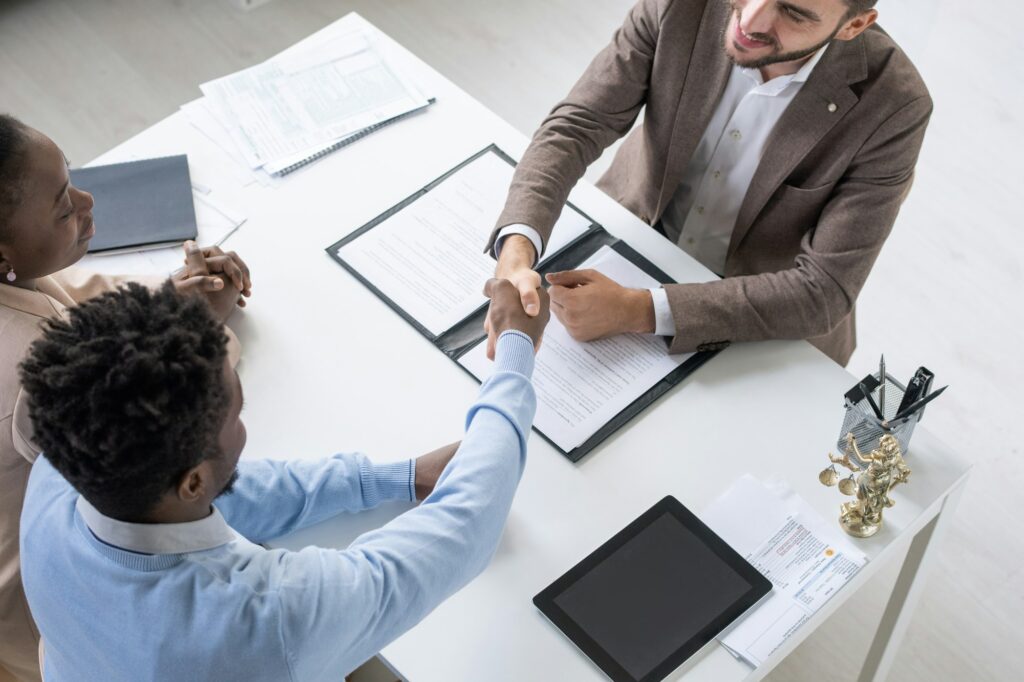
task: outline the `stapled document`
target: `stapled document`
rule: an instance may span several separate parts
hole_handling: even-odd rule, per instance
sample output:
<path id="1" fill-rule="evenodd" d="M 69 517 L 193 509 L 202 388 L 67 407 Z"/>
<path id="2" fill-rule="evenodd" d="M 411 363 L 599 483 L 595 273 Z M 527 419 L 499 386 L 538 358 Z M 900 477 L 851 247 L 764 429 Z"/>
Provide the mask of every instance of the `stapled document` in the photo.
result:
<path id="1" fill-rule="evenodd" d="M 701 519 L 773 583 L 774 591 L 768 598 L 719 637 L 720 643 L 735 656 L 755 666 L 760 665 L 840 589 L 847 583 L 866 562 L 866 557 L 846 539 L 838 528 L 828 524 L 801 498 L 779 481 L 763 483 L 748 475 L 741 478 L 701 514 Z"/>

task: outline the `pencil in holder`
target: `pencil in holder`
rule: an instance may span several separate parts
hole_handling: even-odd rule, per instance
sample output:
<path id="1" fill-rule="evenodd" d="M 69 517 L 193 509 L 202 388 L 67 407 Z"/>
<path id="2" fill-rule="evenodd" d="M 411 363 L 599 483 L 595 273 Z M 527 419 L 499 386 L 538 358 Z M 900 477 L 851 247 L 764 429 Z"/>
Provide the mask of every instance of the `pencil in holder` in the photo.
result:
<path id="1" fill-rule="evenodd" d="M 906 390 L 905 386 L 886 373 L 885 378 L 885 398 L 883 419 L 879 419 L 867 398 L 862 393 L 859 385 L 852 388 L 845 396 L 845 416 L 837 442 L 838 452 L 845 452 L 847 445 L 847 434 L 852 433 L 863 453 L 879 449 L 881 437 L 889 433 L 896 438 L 903 453 L 907 453 L 910 440 L 920 415 L 920 411 L 903 420 L 883 426 L 883 421 L 894 418 Z M 881 379 L 879 373 L 869 375 L 878 385 L 869 392 L 874 403 L 881 408 Z"/>

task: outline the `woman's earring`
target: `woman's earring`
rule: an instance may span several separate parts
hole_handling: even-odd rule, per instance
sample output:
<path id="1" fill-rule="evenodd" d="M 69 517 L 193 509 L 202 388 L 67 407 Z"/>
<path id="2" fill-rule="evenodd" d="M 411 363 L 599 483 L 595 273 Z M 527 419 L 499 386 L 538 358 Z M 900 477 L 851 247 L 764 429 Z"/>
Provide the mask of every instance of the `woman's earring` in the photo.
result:
<path id="1" fill-rule="evenodd" d="M 6 280 L 9 282 L 14 282 L 17 278 L 17 277 L 13 269 L 6 273 Z"/>

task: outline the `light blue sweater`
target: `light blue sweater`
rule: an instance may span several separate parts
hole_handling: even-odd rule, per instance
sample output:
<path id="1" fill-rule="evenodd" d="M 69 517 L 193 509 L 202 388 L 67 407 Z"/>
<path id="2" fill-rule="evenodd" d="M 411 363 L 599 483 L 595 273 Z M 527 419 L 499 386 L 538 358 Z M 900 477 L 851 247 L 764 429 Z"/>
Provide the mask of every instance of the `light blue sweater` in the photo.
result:
<path id="1" fill-rule="evenodd" d="M 505 332 L 499 341 L 494 375 L 483 384 L 477 402 L 469 409 L 463 443 L 424 503 L 358 539 L 344 551 L 310 547 L 300 551 L 268 550 L 257 544 L 342 513 L 366 510 L 386 499 L 414 500 L 414 462 L 375 465 L 359 454 L 341 454 L 320 462 L 242 461 L 233 493 L 214 502 L 218 513 L 196 524 L 216 525 L 220 514 L 235 533 L 230 541 L 202 551 L 149 554 L 127 551 L 98 540 L 83 516 L 78 494 L 42 456 L 31 472 L 21 523 L 22 575 L 30 606 L 46 644 L 45 679 L 49 681 L 115 682 L 121 680 L 341 681 L 342 677 L 425 617 L 429 612 L 482 571 L 495 551 L 525 462 L 527 438 L 535 410 L 535 396 L 529 380 L 533 367 L 533 343 L 521 332 Z"/>

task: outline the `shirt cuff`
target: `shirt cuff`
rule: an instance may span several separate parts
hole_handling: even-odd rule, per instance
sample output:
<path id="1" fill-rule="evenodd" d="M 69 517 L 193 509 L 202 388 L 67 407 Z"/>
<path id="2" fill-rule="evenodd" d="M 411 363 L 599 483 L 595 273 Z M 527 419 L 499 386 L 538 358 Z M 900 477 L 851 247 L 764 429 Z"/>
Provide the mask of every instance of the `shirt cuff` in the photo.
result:
<path id="1" fill-rule="evenodd" d="M 361 481 L 368 506 L 372 507 L 384 500 L 392 500 L 415 501 L 415 463 L 412 459 L 398 462 L 382 464 L 371 464 L 363 469 L 361 473 Z"/>
<path id="2" fill-rule="evenodd" d="M 655 316 L 655 334 L 662 336 L 674 336 L 676 332 L 675 327 L 675 323 L 671 308 L 667 297 L 667 293 L 663 287 L 649 289 L 652 298 Z"/>
<path id="3" fill-rule="evenodd" d="M 502 228 L 496 237 L 493 250 L 496 259 L 500 256 L 500 252 L 504 238 L 510 235 L 517 234 L 527 237 L 532 243 L 535 249 L 535 257 L 533 265 L 536 265 L 542 252 L 543 242 L 539 233 L 537 230 L 524 224 L 512 224 Z"/>
<path id="4" fill-rule="evenodd" d="M 534 368 L 535 354 L 533 341 L 526 333 L 516 330 L 506 330 L 498 338 L 495 353 L 495 372 L 516 372 L 530 379 Z"/>

